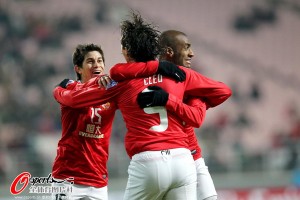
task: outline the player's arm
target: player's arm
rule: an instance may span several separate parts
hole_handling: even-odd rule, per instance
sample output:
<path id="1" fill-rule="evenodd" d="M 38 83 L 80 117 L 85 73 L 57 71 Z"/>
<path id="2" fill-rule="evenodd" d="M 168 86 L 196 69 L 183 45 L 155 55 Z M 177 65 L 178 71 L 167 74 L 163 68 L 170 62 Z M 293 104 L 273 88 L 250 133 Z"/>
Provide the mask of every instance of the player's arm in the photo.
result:
<path id="1" fill-rule="evenodd" d="M 206 105 L 201 99 L 197 98 L 189 98 L 186 103 L 188 104 L 183 103 L 180 99 L 179 99 L 175 96 L 169 93 L 169 97 L 165 107 L 169 111 L 173 112 L 182 120 L 189 125 L 198 128 L 200 127 L 204 120 L 206 115 Z"/>
<path id="2" fill-rule="evenodd" d="M 120 90 L 115 87 L 109 88 L 110 89 L 100 88 L 98 84 L 99 80 L 98 81 L 99 77 L 95 78 L 94 78 L 83 84 L 78 85 L 73 89 L 67 89 L 57 86 L 53 91 L 53 95 L 54 97 L 60 104 L 74 108 L 79 108 L 93 106 L 105 103 L 106 102 L 111 101 L 118 94 Z"/>
<path id="3" fill-rule="evenodd" d="M 190 125 L 194 127 L 200 127 L 204 119 L 206 111 L 206 104 L 199 99 L 192 98 L 189 103 L 193 106 L 190 106 L 184 103 L 174 95 L 167 93 L 165 90 L 158 86 L 149 86 L 148 89 L 149 91 L 139 93 L 137 99 L 138 104 L 142 108 L 157 106 L 165 106 L 167 110 L 176 114 L 181 120 L 186 122 Z"/>
<path id="4" fill-rule="evenodd" d="M 139 77 L 144 77 L 152 75 L 156 73 L 158 68 L 159 62 L 157 61 L 149 61 L 147 62 L 143 62 L 123 63 L 119 63 L 113 66 L 110 70 L 110 76 L 113 80 L 118 81 L 122 81 Z"/>
<path id="5" fill-rule="evenodd" d="M 230 88 L 225 84 L 221 82 L 217 81 L 214 80 L 202 75 L 201 74 L 189 69 L 183 68 L 182 68 L 186 73 L 186 80 L 184 83 L 186 87 L 185 86 L 185 91 L 187 95 L 191 96 L 200 97 L 206 103 L 207 107 L 207 108 L 214 107 L 219 105 L 225 101 L 231 96 L 232 92 Z"/>
<path id="6" fill-rule="evenodd" d="M 122 81 L 135 78 L 151 76 L 152 75 L 158 73 L 171 78 L 177 81 L 181 82 L 185 80 L 185 72 L 182 70 L 176 65 L 170 62 L 166 61 L 160 61 L 162 62 L 154 61 L 150 61 L 146 62 L 141 62 L 125 63 L 121 63 L 117 64 L 110 69 L 110 76 L 113 80 L 118 81 Z"/>

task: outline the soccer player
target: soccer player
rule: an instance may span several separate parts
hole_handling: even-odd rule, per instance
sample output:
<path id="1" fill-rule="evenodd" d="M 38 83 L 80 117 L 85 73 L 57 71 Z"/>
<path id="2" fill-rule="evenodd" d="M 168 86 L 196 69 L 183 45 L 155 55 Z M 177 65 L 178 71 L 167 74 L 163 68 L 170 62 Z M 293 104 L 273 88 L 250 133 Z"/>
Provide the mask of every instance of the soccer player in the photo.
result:
<path id="1" fill-rule="evenodd" d="M 194 56 L 194 53 L 191 48 L 191 43 L 190 43 L 186 34 L 182 32 L 175 30 L 169 30 L 162 33 L 160 37 L 160 43 L 161 47 L 160 60 L 166 60 L 172 62 L 177 65 L 183 66 L 187 68 L 191 68 L 191 60 Z M 216 190 L 211 176 L 205 163 L 204 159 L 202 158 L 201 147 L 200 147 L 193 127 L 187 124 L 185 127 L 185 131 L 189 136 L 189 147 L 192 153 L 193 157 L 195 161 L 197 173 L 197 200 L 217 200 L 217 195 Z M 190 97 L 185 97 L 186 101 L 194 102 L 199 100 L 201 103 L 202 99 Z M 192 105 L 196 107 L 196 104 Z"/>
<path id="2" fill-rule="evenodd" d="M 75 200 L 83 198 L 94 200 L 108 200 L 107 190 L 108 178 L 107 164 L 108 158 L 109 142 L 111 134 L 112 124 L 116 109 L 116 104 L 112 101 L 102 104 L 76 109 L 61 104 L 61 112 L 62 136 L 58 143 L 57 154 L 53 165 L 52 176 L 57 179 L 64 180 L 71 178 L 74 183 L 71 192 L 62 194 L 58 193 L 53 195 L 53 199 L 57 200 L 65 198 Z M 74 69 L 77 75 L 78 81 L 64 81 L 62 84 L 69 89 L 76 88 L 79 83 L 84 83 L 94 77 L 102 75 L 104 70 L 104 54 L 100 46 L 93 44 L 77 45 L 73 55 L 73 59 Z M 67 187 L 70 186 L 67 182 L 60 184 L 56 183 L 54 186 L 63 185 Z"/>
<path id="3" fill-rule="evenodd" d="M 188 140 L 188 136 L 183 130 L 182 121 L 173 113 L 168 111 L 162 106 L 154 107 L 140 108 L 136 101 L 140 91 L 148 92 L 148 86 L 156 85 L 161 87 L 169 93 L 182 100 L 184 93 L 194 96 L 205 97 L 208 103 L 213 104 L 217 102 L 211 100 L 209 91 L 214 90 L 214 99 L 217 99 L 218 103 L 223 102 L 231 95 L 231 90 L 227 87 L 216 87 L 215 81 L 205 77 L 200 74 L 188 69 L 182 68 L 186 75 L 186 82 L 176 82 L 160 74 L 156 74 L 150 77 L 133 79 L 120 82 L 108 89 L 98 87 L 99 78 L 92 79 L 74 90 L 66 90 L 59 87 L 55 88 L 54 92 L 55 98 L 63 104 L 67 105 L 74 108 L 78 108 L 97 104 L 114 99 L 122 113 L 127 128 L 127 132 L 125 138 L 125 148 L 131 160 L 128 170 L 129 175 L 124 198 L 132 200 L 137 199 L 181 199 L 196 200 L 196 176 L 195 163 L 189 149 Z M 122 38 L 121 41 L 123 54 L 127 62 L 128 69 L 136 62 L 147 62 L 153 64 L 158 62 L 154 60 L 158 54 L 159 50 L 158 38 L 159 34 L 157 30 L 149 24 L 145 23 L 143 19 L 138 15 L 133 13 L 133 17 L 132 21 L 126 20 L 122 22 L 121 29 Z M 168 97 L 163 96 L 163 99 L 168 101 Z"/>

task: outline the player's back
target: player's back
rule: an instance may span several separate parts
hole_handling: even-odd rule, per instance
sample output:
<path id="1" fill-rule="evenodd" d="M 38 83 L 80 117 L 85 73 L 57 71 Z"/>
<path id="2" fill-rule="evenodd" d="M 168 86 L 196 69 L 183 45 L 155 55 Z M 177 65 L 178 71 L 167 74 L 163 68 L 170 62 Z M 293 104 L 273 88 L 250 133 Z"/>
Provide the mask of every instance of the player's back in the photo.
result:
<path id="1" fill-rule="evenodd" d="M 171 93 L 181 99 L 183 98 L 184 90 L 184 83 L 178 83 L 168 78 L 158 74 L 149 77 L 130 80 L 119 83 L 123 91 L 118 98 L 118 106 L 121 111 L 128 131 L 125 138 L 125 144 L 128 155 L 131 157 L 135 154 L 145 151 L 152 151 L 176 148 L 188 148 L 188 140 L 187 136 L 184 132 L 182 122 L 175 114 L 168 112 L 163 106 L 150 107 L 141 109 L 137 103 L 137 95 L 142 91 L 147 92 L 147 86 L 156 85 L 164 88 L 167 92 Z"/>

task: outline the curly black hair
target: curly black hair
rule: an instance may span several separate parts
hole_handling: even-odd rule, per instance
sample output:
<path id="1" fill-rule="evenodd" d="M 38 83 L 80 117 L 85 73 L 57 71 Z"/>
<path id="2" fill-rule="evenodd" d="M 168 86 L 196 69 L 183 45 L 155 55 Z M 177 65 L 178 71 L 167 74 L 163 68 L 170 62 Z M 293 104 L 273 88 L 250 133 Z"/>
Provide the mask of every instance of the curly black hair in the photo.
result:
<path id="1" fill-rule="evenodd" d="M 101 47 L 101 46 L 92 43 L 88 44 L 81 44 L 77 45 L 77 46 L 73 54 L 73 59 L 72 57 L 73 65 L 78 65 L 76 66 L 82 67 L 83 62 L 86 55 L 88 53 L 92 51 L 98 51 L 102 56 L 103 62 L 105 63 L 104 53 Z M 77 74 L 77 79 L 80 80 L 81 80 L 81 75 L 79 73 L 75 73 Z"/>
<path id="2" fill-rule="evenodd" d="M 130 57 L 137 62 L 145 62 L 151 60 L 155 60 L 159 53 L 159 44 L 158 40 L 160 33 L 154 25 L 146 23 L 143 18 L 138 14 L 132 11 L 132 21 L 128 20 L 124 20 L 121 24 L 121 35 L 122 37 L 121 42 L 122 46 L 126 49 Z"/>

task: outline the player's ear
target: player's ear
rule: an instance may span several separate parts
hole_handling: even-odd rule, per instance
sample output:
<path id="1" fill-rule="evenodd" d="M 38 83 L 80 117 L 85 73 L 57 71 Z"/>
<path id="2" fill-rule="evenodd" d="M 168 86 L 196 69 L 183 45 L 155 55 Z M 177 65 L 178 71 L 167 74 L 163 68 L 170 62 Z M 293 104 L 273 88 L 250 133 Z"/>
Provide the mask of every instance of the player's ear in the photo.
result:
<path id="1" fill-rule="evenodd" d="M 166 54 L 170 57 L 172 57 L 174 54 L 174 52 L 172 48 L 171 47 L 167 47 L 166 50 Z"/>
<path id="2" fill-rule="evenodd" d="M 82 68 L 77 65 L 74 66 L 74 71 L 77 73 L 81 74 L 82 72 L 81 73 Z"/>

